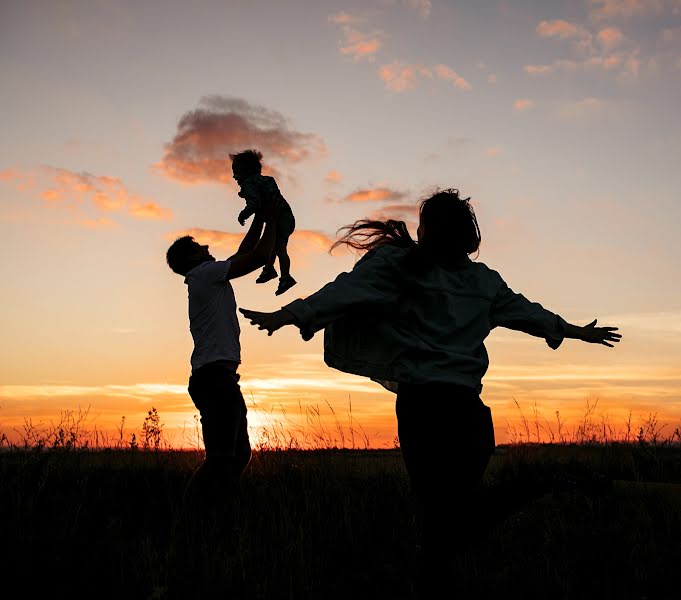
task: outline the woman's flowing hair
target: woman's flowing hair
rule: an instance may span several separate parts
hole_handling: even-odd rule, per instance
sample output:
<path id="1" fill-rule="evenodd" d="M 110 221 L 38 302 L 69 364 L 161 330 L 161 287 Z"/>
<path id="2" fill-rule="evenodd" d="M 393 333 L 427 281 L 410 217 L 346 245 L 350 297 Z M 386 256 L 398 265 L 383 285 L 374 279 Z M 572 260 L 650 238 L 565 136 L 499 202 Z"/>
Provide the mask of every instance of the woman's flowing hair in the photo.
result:
<path id="1" fill-rule="evenodd" d="M 390 219 L 386 221 L 363 219 L 339 229 L 338 233 L 345 232 L 331 247 L 330 252 L 342 244 L 364 253 L 384 244 L 413 249 L 413 255 L 429 262 L 448 262 L 478 251 L 481 241 L 481 236 L 474 210 L 470 203 L 470 198 L 462 198 L 457 188 L 439 191 L 422 201 L 419 206 L 420 222 L 424 232 L 420 243 L 415 242 L 409 233 L 405 222 Z"/>
<path id="2" fill-rule="evenodd" d="M 385 221 L 362 219 L 339 229 L 337 233 L 346 232 L 330 247 L 330 252 L 341 245 L 345 245 L 361 252 L 365 252 L 383 245 L 391 245 L 408 248 L 414 248 L 418 246 L 409 233 L 405 222 L 391 219 Z"/>

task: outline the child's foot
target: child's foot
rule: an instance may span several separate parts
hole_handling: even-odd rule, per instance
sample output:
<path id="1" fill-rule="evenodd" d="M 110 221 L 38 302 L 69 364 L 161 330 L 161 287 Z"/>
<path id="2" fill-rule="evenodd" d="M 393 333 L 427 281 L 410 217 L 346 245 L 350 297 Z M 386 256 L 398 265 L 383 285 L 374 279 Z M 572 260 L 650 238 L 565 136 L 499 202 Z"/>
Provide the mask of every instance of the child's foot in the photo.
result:
<path id="1" fill-rule="evenodd" d="M 265 266 L 256 280 L 258 284 L 267 282 L 277 277 L 278 274 L 275 268 L 271 266 Z"/>
<path id="2" fill-rule="evenodd" d="M 292 287 L 298 282 L 289 275 L 285 276 L 281 276 L 278 287 L 275 293 L 277 296 L 282 294 Z"/>

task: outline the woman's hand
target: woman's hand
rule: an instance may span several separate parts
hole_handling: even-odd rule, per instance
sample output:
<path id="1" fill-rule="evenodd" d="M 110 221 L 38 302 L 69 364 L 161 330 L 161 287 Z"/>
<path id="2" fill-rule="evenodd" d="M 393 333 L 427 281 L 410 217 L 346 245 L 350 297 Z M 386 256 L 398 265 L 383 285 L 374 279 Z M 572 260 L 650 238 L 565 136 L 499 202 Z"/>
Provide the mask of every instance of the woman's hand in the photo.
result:
<path id="1" fill-rule="evenodd" d="M 619 342 L 622 336 L 619 333 L 613 333 L 619 329 L 616 327 L 596 327 L 597 320 L 596 319 L 584 327 L 580 327 L 579 338 L 585 342 L 605 345 L 609 347 L 613 347 L 613 344 Z"/>
<path id="2" fill-rule="evenodd" d="M 286 309 L 282 309 L 272 313 L 260 312 L 240 308 L 239 310 L 252 325 L 257 325 L 259 330 L 267 330 L 269 337 L 277 330 L 286 325 L 295 324 L 295 318 L 293 314 Z"/>

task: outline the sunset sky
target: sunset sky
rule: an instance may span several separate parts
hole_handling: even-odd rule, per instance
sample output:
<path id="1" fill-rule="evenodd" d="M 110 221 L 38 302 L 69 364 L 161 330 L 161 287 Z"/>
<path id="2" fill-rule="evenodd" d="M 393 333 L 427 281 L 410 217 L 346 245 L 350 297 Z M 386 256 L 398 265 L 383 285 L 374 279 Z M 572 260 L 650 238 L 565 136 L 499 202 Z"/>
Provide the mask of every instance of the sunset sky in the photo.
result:
<path id="1" fill-rule="evenodd" d="M 88 428 L 112 429 L 124 414 L 131 432 L 153 405 L 179 445 L 196 412 L 186 392 L 191 348 L 184 283 L 165 266 L 164 251 L 177 236 L 187 232 L 210 245 L 217 258 L 227 258 L 245 231 L 236 220 L 244 204 L 231 177 L 228 153 L 257 147 L 296 215 L 298 229 L 291 240 L 292 274 L 300 283 L 283 297 L 275 297 L 276 282 L 255 286 L 255 274 L 233 283 L 239 307 L 270 311 L 318 289 L 357 259 L 346 252 L 326 253 L 340 226 L 370 215 L 404 219 L 414 228 L 417 202 L 435 187 L 456 187 L 473 200 L 484 239 L 478 259 L 500 271 L 511 287 L 573 322 L 620 326 L 624 339 L 615 350 L 568 341 L 554 352 L 541 340 L 496 329 L 487 342 L 491 363 L 482 398 L 492 408 L 498 442 L 506 442 L 519 417 L 514 399 L 528 417 L 535 406 L 554 425 L 556 410 L 572 426 L 597 399 L 597 413 L 619 429 L 630 410 L 635 425 L 655 412 L 673 428 L 681 425 L 681 118 L 681 0 L 437 0 L 178 2 L 30 0 L 0 3 L 0 95 L 2 142 L 0 149 L 0 267 L 3 272 L 0 351 L 0 430 L 15 438 L 25 418 L 48 427 L 63 411 L 89 407 Z M 292 327 L 269 338 L 242 320 L 242 386 L 254 430 L 277 422 L 303 425 L 317 407 L 325 424 L 348 423 L 349 406 L 374 446 L 391 445 L 396 432 L 393 396 L 371 381 L 329 369 L 322 362 L 322 334 L 305 344 Z M 434 435 L 454 435 L 458 424 L 442 424 L 433 408 Z"/>

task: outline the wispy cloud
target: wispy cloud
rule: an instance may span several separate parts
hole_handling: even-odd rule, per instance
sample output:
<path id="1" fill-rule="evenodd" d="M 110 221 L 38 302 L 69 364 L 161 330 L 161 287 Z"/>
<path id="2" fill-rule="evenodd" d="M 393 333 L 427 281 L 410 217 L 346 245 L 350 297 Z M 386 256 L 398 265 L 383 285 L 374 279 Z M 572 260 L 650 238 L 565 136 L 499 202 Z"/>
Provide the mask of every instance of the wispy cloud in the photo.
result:
<path id="1" fill-rule="evenodd" d="M 553 112 L 554 116 L 560 120 L 573 121 L 588 120 L 602 116 L 611 111 L 611 106 L 607 101 L 592 97 L 588 97 L 576 101 L 563 103 L 556 105 Z"/>
<path id="2" fill-rule="evenodd" d="M 8 169 L 0 173 L 0 180 L 23 192 L 35 192 L 49 207 L 69 209 L 77 224 L 89 229 L 106 229 L 114 228 L 119 225 L 109 217 L 98 216 L 94 218 L 86 212 L 93 209 L 96 213 L 114 213 L 137 219 L 155 220 L 172 218 L 172 211 L 147 198 L 130 191 L 119 178 L 82 172 L 48 166 L 43 166 L 34 171 L 26 172 L 14 169 Z"/>
<path id="3" fill-rule="evenodd" d="M 529 110 L 535 107 L 536 105 L 535 101 L 525 98 L 514 100 L 513 107 L 514 110 L 520 112 Z"/>
<path id="4" fill-rule="evenodd" d="M 237 233 L 199 228 L 190 228 L 168 233 L 165 238 L 170 242 L 180 237 L 189 235 L 195 238 L 199 243 L 206 244 L 211 248 L 218 248 L 226 252 L 232 252 L 236 250 L 244 237 L 244 233 Z M 327 252 L 335 239 L 323 232 L 315 230 L 296 229 L 290 238 L 305 252 Z"/>
<path id="5" fill-rule="evenodd" d="M 349 194 L 345 198 L 345 200 L 351 202 L 393 201 L 391 202 L 400 201 L 406 197 L 406 193 L 385 187 L 377 187 L 375 188 L 366 188 L 357 190 Z"/>
<path id="6" fill-rule="evenodd" d="M 339 52 L 356 60 L 367 60 L 371 62 L 375 61 L 375 56 L 381 48 L 385 33 L 381 30 L 376 29 L 369 31 L 360 28 L 366 24 L 365 18 L 342 11 L 329 16 L 328 21 L 339 26 L 343 37 L 339 42 Z"/>
<path id="7" fill-rule="evenodd" d="M 673 14 L 676 15 L 681 14 L 681 0 L 587 0 L 590 16 L 596 20 L 604 20 L 617 18 L 628 19 L 635 17 L 651 15 Z"/>
<path id="8" fill-rule="evenodd" d="M 489 148 L 485 151 L 486 156 L 491 157 L 489 158 L 494 158 L 504 153 L 504 150 L 502 146 L 497 145 Z"/>
<path id="9" fill-rule="evenodd" d="M 558 72 L 571 73 L 592 71 L 596 70 L 615 73 L 619 81 L 634 81 L 638 75 L 640 67 L 640 46 L 628 39 L 618 27 L 611 25 L 603 27 L 590 28 L 586 26 L 561 20 L 541 21 L 535 29 L 540 37 L 567 41 L 571 57 L 556 60 L 549 64 L 528 64 L 523 67 L 527 74 L 533 76 L 551 75 Z"/>
<path id="10" fill-rule="evenodd" d="M 387 89 L 394 92 L 404 92 L 413 89 L 422 78 L 437 79 L 448 82 L 458 89 L 464 91 L 470 91 L 472 88 L 471 84 L 450 67 L 443 64 L 438 64 L 431 66 L 394 61 L 393 63 L 382 65 L 378 71 L 379 78 L 384 82 Z"/>
<path id="11" fill-rule="evenodd" d="M 295 163 L 323 155 L 326 150 L 322 139 L 316 134 L 299 132 L 291 127 L 288 120 L 279 112 L 234 97 L 210 96 L 201 99 L 199 107 L 184 114 L 179 120 L 176 133 L 171 141 L 167 144 L 161 161 L 153 166 L 170 178 L 187 183 L 220 182 L 232 182 L 230 154 L 248 148 L 256 148 L 264 153 L 264 160 L 268 162 Z"/>
<path id="12" fill-rule="evenodd" d="M 342 181 L 342 177 L 340 173 L 336 170 L 332 170 L 325 176 L 324 180 L 328 183 L 336 184 L 341 182 Z"/>
<path id="13" fill-rule="evenodd" d="M 424 19 L 429 17 L 431 13 L 432 9 L 432 4 L 431 0 L 403 0 L 403 4 L 417 11 L 420 16 Z"/>
<path id="14" fill-rule="evenodd" d="M 554 37 L 561 39 L 568 39 L 581 38 L 589 35 L 587 31 L 580 25 L 563 20 L 552 20 L 550 21 L 542 21 L 537 25 L 536 30 L 537 34 L 543 37 L 549 38 Z"/>

